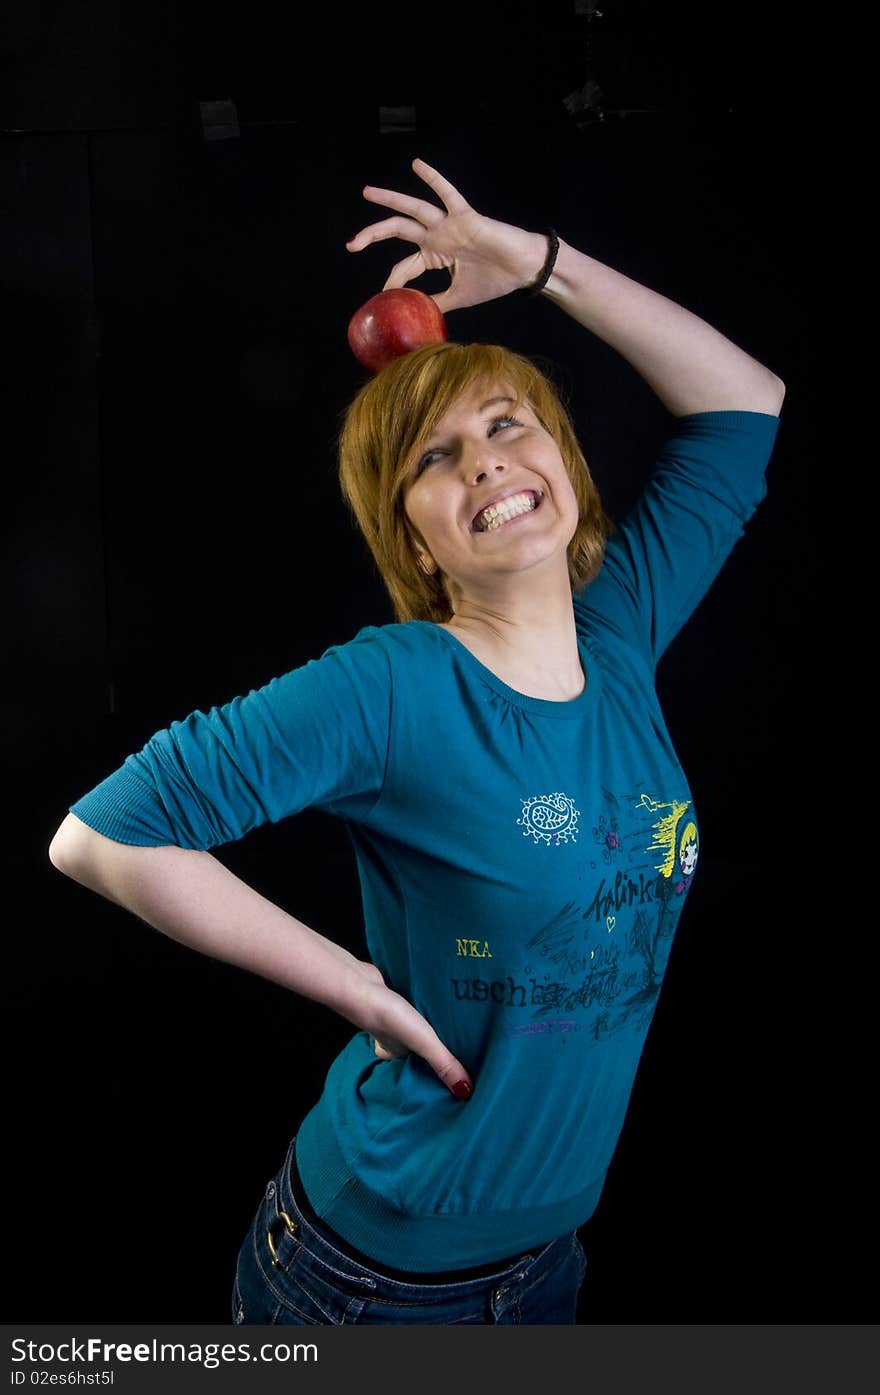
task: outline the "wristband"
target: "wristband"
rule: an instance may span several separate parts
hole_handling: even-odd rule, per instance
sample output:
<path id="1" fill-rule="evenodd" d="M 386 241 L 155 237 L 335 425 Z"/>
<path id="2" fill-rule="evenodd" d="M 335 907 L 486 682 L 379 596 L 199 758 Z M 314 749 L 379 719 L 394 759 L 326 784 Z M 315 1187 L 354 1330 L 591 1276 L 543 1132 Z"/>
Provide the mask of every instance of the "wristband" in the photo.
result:
<path id="1" fill-rule="evenodd" d="M 549 227 L 545 232 L 549 242 L 547 256 L 541 271 L 535 281 L 526 286 L 518 289 L 517 294 L 524 296 L 531 297 L 538 295 L 544 288 L 552 275 L 559 249 L 559 241 L 556 231 Z"/>

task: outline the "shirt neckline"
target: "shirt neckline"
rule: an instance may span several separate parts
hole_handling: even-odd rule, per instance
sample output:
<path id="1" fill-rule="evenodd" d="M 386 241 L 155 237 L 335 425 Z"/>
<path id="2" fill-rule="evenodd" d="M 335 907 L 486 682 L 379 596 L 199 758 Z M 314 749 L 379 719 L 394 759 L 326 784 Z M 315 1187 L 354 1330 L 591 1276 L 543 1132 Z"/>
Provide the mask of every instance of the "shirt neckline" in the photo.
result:
<path id="1" fill-rule="evenodd" d="M 550 700 L 527 695 L 511 687 L 478 659 L 454 634 L 431 621 L 411 621 L 443 637 L 444 642 L 459 656 L 463 664 L 483 682 L 515 706 L 535 714 L 564 719 L 580 718 L 595 702 L 601 682 L 599 667 L 582 638 L 578 637 L 579 655 L 586 682 L 584 690 L 572 700 Z"/>

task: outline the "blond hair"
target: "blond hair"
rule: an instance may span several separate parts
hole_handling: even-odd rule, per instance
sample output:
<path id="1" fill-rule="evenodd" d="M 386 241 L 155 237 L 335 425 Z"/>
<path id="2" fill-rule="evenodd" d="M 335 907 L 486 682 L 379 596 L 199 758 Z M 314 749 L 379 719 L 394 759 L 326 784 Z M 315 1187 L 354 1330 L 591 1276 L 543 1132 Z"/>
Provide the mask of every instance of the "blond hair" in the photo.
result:
<path id="1" fill-rule="evenodd" d="M 579 507 L 579 522 L 568 547 L 568 570 L 573 593 L 593 579 L 601 568 L 606 540 L 616 529 L 604 510 L 566 408 L 555 385 L 530 359 L 500 346 L 479 343 L 462 344 L 449 341 L 428 345 L 395 359 L 365 383 L 344 412 L 337 442 L 340 489 L 370 550 L 388 592 L 398 623 L 414 619 L 445 622 L 453 613 L 442 572 L 426 575 L 419 562 L 417 533 L 404 510 L 405 486 L 416 456 L 448 409 L 476 383 L 502 383 L 512 391 L 518 404 L 527 403 L 560 449 Z"/>

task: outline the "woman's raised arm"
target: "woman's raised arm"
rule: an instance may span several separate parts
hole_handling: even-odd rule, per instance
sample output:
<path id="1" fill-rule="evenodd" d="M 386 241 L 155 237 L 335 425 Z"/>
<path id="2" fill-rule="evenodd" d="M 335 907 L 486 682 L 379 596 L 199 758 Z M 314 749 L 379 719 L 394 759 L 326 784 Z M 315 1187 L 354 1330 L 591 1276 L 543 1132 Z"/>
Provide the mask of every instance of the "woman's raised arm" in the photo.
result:
<path id="1" fill-rule="evenodd" d="M 560 240 L 555 266 L 541 293 L 625 358 L 675 417 L 708 411 L 737 410 L 778 415 L 786 391 L 780 378 L 693 313 Z M 442 208 L 427 200 L 367 185 L 363 197 L 395 211 L 396 215 L 364 228 L 346 244 L 351 251 L 362 251 L 373 243 L 397 236 L 419 248 L 394 266 L 382 289 L 401 288 L 428 270 L 446 268 L 452 277 L 448 290 L 432 295 L 442 313 L 488 301 L 524 288 L 538 278 L 547 255 L 548 237 L 480 215 L 438 171 L 417 158 L 412 168 L 444 204 Z"/>

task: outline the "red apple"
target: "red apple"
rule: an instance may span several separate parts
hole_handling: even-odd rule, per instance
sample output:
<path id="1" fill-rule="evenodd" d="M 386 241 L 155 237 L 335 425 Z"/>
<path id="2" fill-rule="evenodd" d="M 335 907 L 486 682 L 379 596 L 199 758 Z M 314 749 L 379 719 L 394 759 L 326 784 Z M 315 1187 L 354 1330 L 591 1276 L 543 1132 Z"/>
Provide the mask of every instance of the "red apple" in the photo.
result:
<path id="1" fill-rule="evenodd" d="M 417 289 L 401 288 L 380 292 L 362 305 L 351 318 L 348 328 L 348 342 L 355 357 L 362 366 L 375 373 L 395 358 L 428 344 L 448 340 L 445 320 L 432 297 Z"/>

